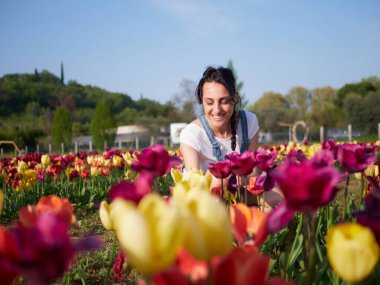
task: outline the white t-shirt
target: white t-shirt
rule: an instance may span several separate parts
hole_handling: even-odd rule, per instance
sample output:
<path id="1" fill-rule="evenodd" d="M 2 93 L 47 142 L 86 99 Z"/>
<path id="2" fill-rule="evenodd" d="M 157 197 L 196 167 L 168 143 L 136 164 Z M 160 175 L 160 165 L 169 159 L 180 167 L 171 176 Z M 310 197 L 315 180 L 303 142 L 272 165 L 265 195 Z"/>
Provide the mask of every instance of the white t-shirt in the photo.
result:
<path id="1" fill-rule="evenodd" d="M 211 142 L 210 142 L 204 129 L 198 125 L 194 123 L 190 123 L 181 131 L 180 136 L 180 144 L 186 144 L 190 146 L 200 153 L 200 169 L 202 172 L 206 172 L 208 168 L 210 163 L 214 163 L 218 161 L 213 155 Z M 244 111 L 246 115 L 247 121 L 248 137 L 250 141 L 258 131 L 259 127 L 257 118 L 255 114 L 250 112 Z M 228 154 L 232 152 L 231 145 L 231 138 L 221 138 L 215 137 L 219 144 L 223 157 Z M 236 141 L 237 143 L 235 151 L 240 153 L 240 148 L 242 145 L 242 132 L 241 121 L 239 121 L 236 137 Z"/>

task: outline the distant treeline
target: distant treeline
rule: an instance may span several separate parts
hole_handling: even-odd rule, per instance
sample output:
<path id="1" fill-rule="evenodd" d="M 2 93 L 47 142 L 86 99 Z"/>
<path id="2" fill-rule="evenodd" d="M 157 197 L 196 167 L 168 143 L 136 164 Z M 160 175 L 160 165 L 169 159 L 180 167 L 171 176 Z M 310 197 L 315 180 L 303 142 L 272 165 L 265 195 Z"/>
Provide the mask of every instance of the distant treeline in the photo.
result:
<path id="1" fill-rule="evenodd" d="M 145 98 L 134 100 L 126 94 L 109 92 L 96 86 L 82 85 L 75 81 L 69 81 L 65 85 L 62 74 L 60 78 L 46 70 L 39 72 L 35 70 L 34 74 L 7 74 L 0 78 L 0 139 L 15 140 L 19 146 L 29 145 L 29 146 L 50 141 L 54 112 L 60 107 L 70 111 L 72 126 L 72 136 L 86 135 L 90 134 L 90 125 L 96 106 L 101 102 L 107 102 L 115 121 L 116 125 L 126 125 L 133 124 L 146 125 L 154 132 L 171 122 L 187 121 L 194 116 L 193 109 L 189 109 L 184 113 L 182 109 L 169 102 L 164 104 Z"/>

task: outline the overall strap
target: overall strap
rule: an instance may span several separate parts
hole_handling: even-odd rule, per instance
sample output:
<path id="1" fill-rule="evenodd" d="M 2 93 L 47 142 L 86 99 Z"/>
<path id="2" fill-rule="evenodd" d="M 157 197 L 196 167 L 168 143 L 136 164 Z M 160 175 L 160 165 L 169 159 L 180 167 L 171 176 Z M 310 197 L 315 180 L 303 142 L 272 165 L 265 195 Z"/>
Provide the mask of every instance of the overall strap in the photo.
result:
<path id="1" fill-rule="evenodd" d="M 199 118 L 210 141 L 212 145 L 212 149 L 214 157 L 218 160 L 216 161 L 223 161 L 223 157 L 218 143 L 213 134 L 212 131 L 207 122 L 204 115 L 201 115 Z"/>
<path id="2" fill-rule="evenodd" d="M 248 136 L 248 131 L 247 120 L 245 112 L 246 111 L 240 110 L 240 119 L 242 130 L 242 145 L 240 151 L 240 153 L 242 153 L 247 150 L 250 142 Z"/>

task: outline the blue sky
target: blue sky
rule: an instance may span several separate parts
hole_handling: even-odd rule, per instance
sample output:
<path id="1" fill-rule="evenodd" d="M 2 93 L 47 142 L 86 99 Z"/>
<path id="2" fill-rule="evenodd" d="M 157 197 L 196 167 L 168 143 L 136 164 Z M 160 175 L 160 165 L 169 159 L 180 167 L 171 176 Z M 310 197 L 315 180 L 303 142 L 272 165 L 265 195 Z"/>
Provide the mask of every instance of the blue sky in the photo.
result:
<path id="1" fill-rule="evenodd" d="M 197 83 L 207 65 L 226 65 L 228 60 L 232 60 L 239 79 L 244 82 L 243 92 L 250 103 L 254 103 L 264 92 L 271 91 L 286 94 L 293 86 L 302 86 L 310 89 L 329 85 L 338 88 L 347 83 L 359 81 L 363 78 L 374 75 L 380 77 L 380 0 L 323 0 L 319 1 L 305 0 L 163 0 L 64 0 L 0 0 L 0 76 L 10 73 L 30 73 L 44 69 L 59 75 L 61 61 L 64 65 L 66 80 L 75 80 L 82 84 L 90 84 L 110 91 L 126 93 L 136 100 L 141 96 L 164 103 L 181 91 L 180 82 L 186 78 Z"/>

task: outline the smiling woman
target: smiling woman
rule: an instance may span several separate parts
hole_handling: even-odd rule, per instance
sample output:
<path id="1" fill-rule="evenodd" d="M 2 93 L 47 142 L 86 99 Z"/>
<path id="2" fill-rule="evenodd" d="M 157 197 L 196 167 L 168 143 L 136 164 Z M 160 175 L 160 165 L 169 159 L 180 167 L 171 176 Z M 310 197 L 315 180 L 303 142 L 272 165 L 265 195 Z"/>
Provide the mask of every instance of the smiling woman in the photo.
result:
<path id="1" fill-rule="evenodd" d="M 197 98 L 199 103 L 203 105 L 204 114 L 189 124 L 182 130 L 180 138 L 180 149 L 183 155 L 185 167 L 187 171 L 191 169 L 199 169 L 206 172 L 210 164 L 223 160 L 226 155 L 234 151 L 243 152 L 246 150 L 252 150 L 257 149 L 259 125 L 255 114 L 249 112 L 236 110 L 237 103 L 239 102 L 239 96 L 235 88 L 235 79 L 231 70 L 223 67 L 216 68 L 208 67 L 203 74 L 197 88 Z"/>

